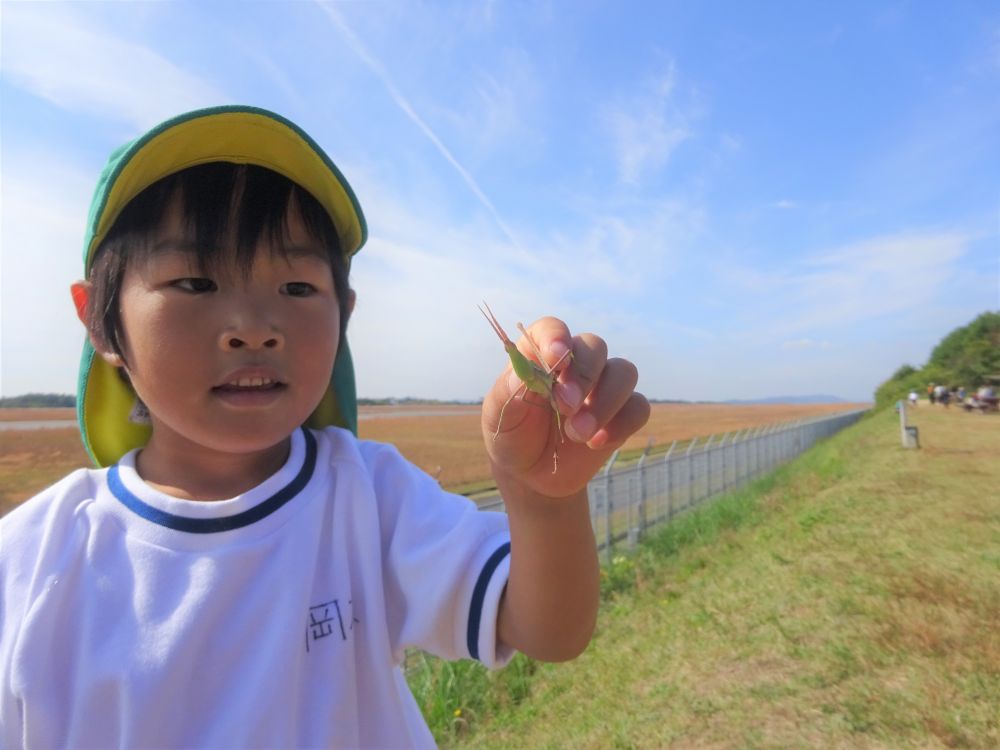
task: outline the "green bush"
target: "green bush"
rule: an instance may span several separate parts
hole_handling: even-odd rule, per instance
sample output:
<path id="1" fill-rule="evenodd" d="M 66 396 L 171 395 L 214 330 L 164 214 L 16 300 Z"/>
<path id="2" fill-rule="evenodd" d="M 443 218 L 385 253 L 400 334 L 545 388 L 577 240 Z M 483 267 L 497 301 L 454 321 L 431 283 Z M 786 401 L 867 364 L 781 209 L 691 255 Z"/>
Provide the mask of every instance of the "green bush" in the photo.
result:
<path id="1" fill-rule="evenodd" d="M 955 388 L 963 386 L 970 391 L 984 384 L 989 377 L 1000 374 L 1000 312 L 984 312 L 970 323 L 951 332 L 934 348 L 926 365 L 919 369 L 907 364 L 897 369 L 889 379 L 879 385 L 875 393 L 876 410 L 906 398 L 911 389 L 924 397 L 927 387 L 933 383 Z"/>

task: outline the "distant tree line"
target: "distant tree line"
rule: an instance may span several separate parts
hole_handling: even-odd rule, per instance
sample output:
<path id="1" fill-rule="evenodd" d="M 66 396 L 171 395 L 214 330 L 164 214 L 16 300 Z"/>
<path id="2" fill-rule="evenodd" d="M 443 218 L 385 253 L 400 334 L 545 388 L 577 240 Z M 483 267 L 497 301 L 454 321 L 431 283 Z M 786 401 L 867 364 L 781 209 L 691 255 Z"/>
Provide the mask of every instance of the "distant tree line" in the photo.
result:
<path id="1" fill-rule="evenodd" d="M 928 385 L 935 384 L 956 388 L 963 385 L 969 391 L 986 383 L 989 378 L 1000 376 L 1000 312 L 984 312 L 967 325 L 956 329 L 943 338 L 933 350 L 927 363 L 920 368 L 907 364 L 902 366 L 886 381 L 881 384 L 875 392 L 876 408 L 889 405 L 906 397 L 910 390 L 916 390 L 921 396 L 925 395 Z"/>
<path id="2" fill-rule="evenodd" d="M 0 398 L 0 408 L 30 408 L 41 407 L 45 408 L 64 407 L 75 407 L 76 399 L 74 395 L 43 393 L 30 393 L 18 396 Z"/>

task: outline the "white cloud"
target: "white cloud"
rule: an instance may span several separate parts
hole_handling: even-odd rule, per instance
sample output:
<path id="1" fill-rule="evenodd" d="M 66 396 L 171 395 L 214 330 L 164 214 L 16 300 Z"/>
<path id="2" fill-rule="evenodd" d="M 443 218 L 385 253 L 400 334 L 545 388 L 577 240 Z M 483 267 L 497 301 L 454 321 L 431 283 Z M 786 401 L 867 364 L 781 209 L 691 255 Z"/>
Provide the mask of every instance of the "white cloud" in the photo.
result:
<path id="1" fill-rule="evenodd" d="M 786 341 L 781 344 L 781 349 L 790 351 L 814 349 L 828 349 L 832 347 L 829 341 L 817 341 L 806 338 L 792 340 Z"/>
<path id="2" fill-rule="evenodd" d="M 82 275 L 82 247 L 87 210 L 96 177 L 53 155 L 19 153 L 5 156 L 2 178 L 3 220 L 0 230 L 0 262 L 3 270 L 0 306 L 0 394 L 7 395 L 42 391 L 68 393 L 73 392 L 84 331 L 75 316 L 68 292 L 69 285 Z"/>
<path id="3" fill-rule="evenodd" d="M 807 338 L 788 341 L 784 341 L 781 345 L 782 350 L 795 350 L 808 349 L 815 346 L 815 342 Z"/>
<path id="4" fill-rule="evenodd" d="M 459 161 L 423 118 L 418 114 L 412 105 L 395 84 L 385 67 L 366 47 L 338 12 L 329 4 L 317 0 L 319 7 L 340 32 L 343 38 L 359 58 L 377 77 L 391 98 L 407 117 L 431 142 L 442 156 L 455 170 L 472 193 L 493 218 L 498 226 L 511 243 L 520 248 L 521 244 L 507 223 L 472 175 Z"/>
<path id="5" fill-rule="evenodd" d="M 571 287 L 583 284 L 606 289 L 614 293 L 637 290 L 660 284 L 678 271 L 680 258 L 702 229 L 705 219 L 702 210 L 681 201 L 666 199 L 645 202 L 618 213 L 595 212 L 588 222 L 553 237 L 535 237 L 532 244 L 561 284 Z"/>
<path id="6" fill-rule="evenodd" d="M 4 3 L 2 73 L 11 83 L 66 110 L 125 120 L 137 130 L 144 130 L 178 112 L 227 101 L 226 97 L 211 84 L 188 72 L 151 49 L 91 28 L 79 6 L 50 3 Z"/>
<path id="7" fill-rule="evenodd" d="M 773 207 L 780 209 L 790 209 L 795 208 L 797 204 L 790 200 L 786 199 L 782 199 L 772 203 Z"/>
<path id="8" fill-rule="evenodd" d="M 448 116 L 456 123 L 456 131 L 481 151 L 499 150 L 508 153 L 515 149 L 520 154 L 543 140 L 540 131 L 535 125 L 539 113 L 545 105 L 544 84 L 529 55 L 519 49 L 507 49 L 491 68 L 478 70 L 475 75 L 474 96 L 470 101 L 462 102 L 460 107 L 449 112 Z"/>
<path id="9" fill-rule="evenodd" d="M 962 233 L 929 231 L 924 233 L 910 232 L 872 238 L 812 255 L 772 273 L 751 268 L 719 266 L 716 271 L 725 284 L 733 287 L 744 308 L 753 310 L 753 329 L 761 335 L 784 339 L 800 333 L 869 323 L 882 316 L 918 311 L 935 302 L 948 289 L 969 238 Z"/>
<path id="10" fill-rule="evenodd" d="M 283 68 L 276 63 L 272 58 L 252 43 L 241 45 L 242 53 L 257 63 L 266 75 L 296 111 L 309 111 L 310 103 L 290 79 Z"/>
<path id="11" fill-rule="evenodd" d="M 663 75 L 647 84 L 644 90 L 630 101 L 622 102 L 608 109 L 604 117 L 616 156 L 619 179 L 624 183 L 639 184 L 647 175 L 657 173 L 667 162 L 679 145 L 691 136 L 690 124 L 691 114 L 682 111 L 675 101 L 676 66 L 671 62 Z"/>
<path id="12" fill-rule="evenodd" d="M 724 133 L 721 137 L 720 141 L 724 150 L 729 153 L 735 153 L 741 151 L 743 146 L 742 138 L 729 133 Z"/>
<path id="13" fill-rule="evenodd" d="M 364 200 L 373 235 L 352 268 L 352 281 L 359 295 L 350 335 L 358 374 L 359 392 L 366 396 L 409 395 L 448 398 L 476 398 L 484 392 L 504 362 L 502 351 L 474 306 L 485 299 L 511 334 L 518 319 L 527 324 L 545 314 L 558 314 L 575 329 L 595 330 L 633 357 L 641 345 L 669 336 L 701 341 L 712 340 L 714 334 L 702 328 L 646 317 L 627 300 L 636 289 L 648 294 L 654 275 L 673 265 L 671 253 L 663 250 L 664 238 L 681 232 L 671 227 L 691 220 L 678 207 L 661 204 L 649 206 L 648 214 L 630 221 L 610 215 L 599 216 L 571 233 L 552 237 L 534 236 L 525 227 L 518 227 L 533 252 L 519 253 L 501 237 L 493 237 L 474 221 L 460 225 L 412 206 L 389 185 L 374 183 L 370 174 L 351 165 L 347 171 Z M 649 349 L 649 357 L 663 357 L 662 345 Z M 407 373 L 405 390 L 400 390 L 400 367 Z M 399 366 L 386 364 L 386 351 Z"/>
<path id="14" fill-rule="evenodd" d="M 496 249 L 467 237 L 463 255 L 453 246 L 442 252 L 440 243 L 430 249 L 373 236 L 355 263 L 351 281 L 358 292 L 358 303 L 349 334 L 355 361 L 359 393 L 366 396 L 414 396 L 475 399 L 483 395 L 506 362 L 504 350 L 474 306 L 486 299 L 513 336 L 518 318 L 528 323 L 543 313 L 539 306 L 549 304 L 548 313 L 559 308 L 558 292 L 548 288 L 543 277 L 522 277 L 494 260 Z"/>

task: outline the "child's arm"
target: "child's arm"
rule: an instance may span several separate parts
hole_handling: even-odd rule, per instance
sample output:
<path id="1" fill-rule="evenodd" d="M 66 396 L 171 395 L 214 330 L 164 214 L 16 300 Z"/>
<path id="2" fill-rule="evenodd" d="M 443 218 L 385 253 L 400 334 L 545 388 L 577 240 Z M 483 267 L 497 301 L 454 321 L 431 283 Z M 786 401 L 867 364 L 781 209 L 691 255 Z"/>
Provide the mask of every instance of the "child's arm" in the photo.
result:
<path id="1" fill-rule="evenodd" d="M 570 346 L 574 358 L 565 358 L 555 390 L 566 438 L 562 443 L 550 405 L 535 393 L 513 399 L 505 408 L 499 434 L 494 440 L 501 408 L 521 382 L 508 366 L 483 401 L 483 430 L 495 480 L 507 507 L 511 531 L 511 575 L 500 607 L 498 630 L 500 641 L 532 657 L 552 662 L 570 659 L 582 652 L 590 640 L 596 617 L 599 593 L 599 570 L 585 486 L 616 448 L 649 419 L 649 404 L 643 396 L 633 391 L 637 381 L 636 367 L 624 359 L 608 359 L 605 341 L 591 334 L 572 336 L 565 324 L 554 318 L 543 318 L 530 327 L 530 334 L 550 366 L 558 361 Z M 517 345 L 529 357 L 530 347 L 523 339 Z M 558 454 L 558 468 L 553 474 L 553 451 Z"/>

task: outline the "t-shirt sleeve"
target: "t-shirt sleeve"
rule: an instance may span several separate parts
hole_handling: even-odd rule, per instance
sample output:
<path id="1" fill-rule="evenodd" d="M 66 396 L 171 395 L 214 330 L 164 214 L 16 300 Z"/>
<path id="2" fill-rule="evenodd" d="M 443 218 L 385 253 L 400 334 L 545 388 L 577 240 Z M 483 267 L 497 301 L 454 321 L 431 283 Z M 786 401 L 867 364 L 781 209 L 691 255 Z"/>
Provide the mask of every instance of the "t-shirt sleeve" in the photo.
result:
<path id="1" fill-rule="evenodd" d="M 510 537 L 506 514 L 478 510 L 472 500 L 444 492 L 435 480 L 406 461 L 392 446 L 380 446 L 368 459 L 379 507 L 387 622 L 395 659 L 402 660 L 406 648 L 416 647 L 446 659 L 474 658 L 491 668 L 502 666 L 513 656 L 514 651 L 498 643 L 497 624 L 500 602 L 509 576 Z"/>

